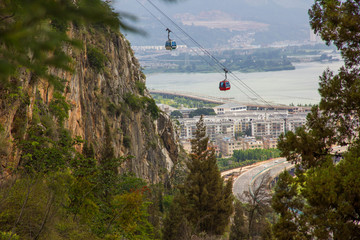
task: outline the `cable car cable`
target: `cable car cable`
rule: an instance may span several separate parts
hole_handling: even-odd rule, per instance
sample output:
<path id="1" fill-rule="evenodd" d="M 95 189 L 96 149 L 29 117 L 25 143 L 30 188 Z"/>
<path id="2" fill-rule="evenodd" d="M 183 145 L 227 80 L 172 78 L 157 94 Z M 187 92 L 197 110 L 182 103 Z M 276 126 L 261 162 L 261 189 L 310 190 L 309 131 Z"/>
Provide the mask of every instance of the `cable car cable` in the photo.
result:
<path id="1" fill-rule="evenodd" d="M 156 16 L 143 4 L 138 0 L 136 0 L 149 14 L 153 17 L 162 25 L 166 28 L 169 28 Z M 191 48 L 191 50 L 192 50 L 202 59 L 211 67 L 217 72 L 219 73 L 219 70 L 213 67 L 215 66 L 212 64 L 205 58 L 201 55 L 195 50 Z M 190 48 L 187 43 L 174 32 L 171 32 L 177 37 L 175 38 L 180 39 L 180 41 Z M 245 91 L 234 84 L 233 85 L 237 88 L 245 95 L 250 99 L 252 98 L 245 92 Z M 192 41 L 194 42 L 198 45 L 199 45 L 199 49 L 201 49 L 203 47 L 194 40 Z M 189 38 L 193 39 L 191 38 L 186 32 L 182 30 L 182 32 L 189 36 Z M 213 56 L 209 53 L 206 54 L 211 56 Z M 172 22 L 173 22 L 169 17 L 168 19 Z M 227 68 L 225 68 L 224 69 L 222 65 L 222 70 Z M 157 8 L 156 6 L 153 7 Z M 177 24 L 175 23 L 174 23 L 175 25 Z"/>
<path id="2" fill-rule="evenodd" d="M 152 16 L 166 28 L 169 28 L 156 16 L 143 4 L 138 0 L 136 0 L 145 10 L 151 14 L 151 16 Z M 190 49 L 193 51 L 201 58 L 211 67 L 215 69 L 216 71 L 217 72 L 219 72 L 217 68 L 216 70 L 213 66 L 208 60 L 201 55 L 195 50 L 192 48 Z M 190 46 L 181 38 L 174 32 L 172 30 L 172 32 L 176 37 L 177 38 L 181 40 L 181 42 L 190 48 Z M 176 25 L 171 19 L 167 17 L 171 22 Z M 183 34 L 184 32 L 186 36 L 187 35 L 185 31 L 182 30 Z M 156 8 L 157 8 L 154 4 L 152 5 Z M 160 8 L 159 11 L 161 11 Z M 189 35 L 188 36 L 191 38 Z"/>
<path id="3" fill-rule="evenodd" d="M 144 5 L 138 0 L 135 0 L 149 13 L 161 24 L 166 28 L 168 29 L 168 26 L 167 26 L 156 16 Z M 207 63 L 212 67 L 212 64 L 208 61 L 202 56 L 193 49 L 190 50 L 192 50 Z M 189 47 L 187 43 L 175 33 L 173 32 L 172 32 L 177 38 L 181 40 L 181 42 L 185 44 L 185 45 Z M 155 8 L 157 7 L 155 6 L 154 6 Z M 168 19 L 172 20 L 169 18 L 168 18 Z"/>
<path id="4" fill-rule="evenodd" d="M 159 8 L 150 0 L 147 0 L 151 5 L 167 19 L 177 28 L 184 34 L 201 50 L 219 66 L 222 70 L 227 68 L 216 58 L 207 50 L 188 34 L 175 22 L 166 14 Z M 271 108 L 275 109 L 275 107 L 273 106 L 267 101 L 257 93 L 242 80 L 236 75 L 231 71 L 229 71 L 230 75 L 236 79 L 242 86 L 258 98 L 264 103 Z M 161 22 L 161 24 L 165 26 L 160 20 L 156 17 L 142 4 L 137 0 L 135 0 L 139 3 L 154 17 L 159 21 Z M 251 100 L 255 102 L 252 98 L 241 89 L 237 86 L 234 84 L 232 84 L 236 87 L 242 92 Z M 176 36 L 183 42 L 187 45 L 182 39 L 175 34 L 174 35 Z M 211 66 L 211 64 L 203 58 L 207 63 Z"/>
<path id="5" fill-rule="evenodd" d="M 175 22 L 166 14 L 159 8 L 150 0 L 146 0 L 157 10 L 166 18 L 172 23 L 184 34 L 194 43 L 206 54 L 222 69 L 228 69 L 224 65 L 207 50 L 200 44 L 188 34 Z M 237 79 L 241 85 L 242 85 L 249 91 L 268 105 L 270 104 L 258 94 L 251 88 L 239 78 L 234 74 L 230 71 L 229 71 L 231 75 Z"/>
<path id="6" fill-rule="evenodd" d="M 222 72 L 225 68 L 234 78 L 234 75 L 236 80 L 237 76 L 230 71 L 216 58 L 207 50 L 187 33 L 175 22 L 166 14 L 159 8 L 150 0 L 147 0 L 153 7 L 167 19 L 178 29 L 185 35 L 204 53 L 217 64 L 217 66 L 222 69 L 221 70 Z M 241 80 L 238 78 L 239 83 L 246 89 L 252 93 L 252 94 L 266 102 L 263 98 L 254 91 Z M 148 11 L 151 15 L 165 27 L 167 28 L 167 26 L 157 17 L 150 11 L 147 7 L 137 0 L 136 0 L 140 5 Z M 231 84 L 234 86 L 239 90 L 252 101 L 258 104 L 258 102 L 256 101 L 251 97 L 242 89 L 235 84 Z M 215 69 L 213 65 L 206 59 L 196 51 L 194 51 L 197 55 L 203 59 L 210 67 L 214 68 L 218 73 L 220 71 L 216 69 Z M 179 39 L 187 46 L 189 45 L 180 37 L 175 33 L 173 32 L 174 35 Z"/>

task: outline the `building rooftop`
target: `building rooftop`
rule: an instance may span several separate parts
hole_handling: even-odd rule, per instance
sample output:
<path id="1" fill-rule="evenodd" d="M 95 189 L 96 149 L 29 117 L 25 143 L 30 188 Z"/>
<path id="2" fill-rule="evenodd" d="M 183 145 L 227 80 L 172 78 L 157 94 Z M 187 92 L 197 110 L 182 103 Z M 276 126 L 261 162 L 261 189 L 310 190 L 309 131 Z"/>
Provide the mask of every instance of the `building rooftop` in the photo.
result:
<path id="1" fill-rule="evenodd" d="M 238 103 L 234 103 L 230 102 L 231 103 L 227 103 L 214 107 L 215 108 L 230 108 L 241 107 L 245 107 L 246 109 L 246 106 Z"/>

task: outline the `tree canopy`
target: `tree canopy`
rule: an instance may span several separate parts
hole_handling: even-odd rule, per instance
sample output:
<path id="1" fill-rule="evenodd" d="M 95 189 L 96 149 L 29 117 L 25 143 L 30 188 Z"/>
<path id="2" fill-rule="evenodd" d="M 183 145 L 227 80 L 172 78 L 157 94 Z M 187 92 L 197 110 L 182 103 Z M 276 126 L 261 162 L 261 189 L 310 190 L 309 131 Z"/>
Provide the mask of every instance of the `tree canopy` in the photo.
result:
<path id="1" fill-rule="evenodd" d="M 128 28 L 119 19 L 119 14 L 115 13 L 106 2 L 99 0 L 77 0 L 79 1 L 66 0 L 62 1 L 52 0 L 45 1 L 37 0 L 30 1 L 26 0 L 4 0 L 0 4 L 0 78 L 2 86 L 9 84 L 8 77 L 13 76 L 21 68 L 31 71 L 34 76 L 42 77 L 50 81 L 55 81 L 54 77 L 48 71 L 50 67 L 66 70 L 71 70 L 70 64 L 70 59 L 66 54 L 63 47 L 70 46 L 81 47 L 81 43 L 67 35 L 67 31 L 71 24 L 78 26 L 84 24 L 101 24 L 117 29 L 120 27 Z"/>
<path id="2" fill-rule="evenodd" d="M 216 163 L 216 159 L 214 149 L 208 146 L 209 139 L 206 135 L 206 129 L 202 116 L 197 124 L 197 129 L 195 134 L 195 138 L 191 140 L 192 147 L 192 151 L 190 155 L 190 159 L 186 164 L 189 171 L 183 184 L 180 188 L 180 193 L 175 197 L 173 205 L 178 206 L 178 212 L 168 217 L 178 220 L 185 218 L 188 226 L 195 235 L 203 232 L 210 235 L 222 235 L 229 223 L 230 217 L 233 211 L 232 200 L 233 202 L 232 189 L 232 180 L 225 184 Z M 168 224 L 172 223 L 176 230 L 164 227 L 169 230 L 164 233 L 165 239 L 175 239 L 184 227 L 179 223 L 172 221 L 168 221 Z"/>
<path id="3" fill-rule="evenodd" d="M 295 133 L 289 132 L 281 136 L 278 146 L 284 157 L 298 165 L 297 177 L 294 181 L 285 174 L 281 175 L 274 196 L 273 206 L 280 216 L 274 227 L 275 235 L 282 239 L 297 239 L 313 237 L 324 239 L 332 237 L 336 239 L 358 239 L 360 231 L 359 225 L 360 215 L 358 209 L 360 182 L 354 179 L 360 169 L 360 149 L 359 140 L 360 100 L 359 64 L 360 58 L 360 27 L 358 23 L 360 18 L 359 2 L 350 0 L 344 1 L 328 1 L 316 0 L 309 12 L 311 28 L 329 45 L 333 44 L 339 49 L 344 60 L 344 65 L 336 74 L 327 68 L 320 78 L 319 91 L 321 98 L 320 104 L 312 108 L 312 112 L 308 115 L 305 127 L 298 129 Z M 347 154 L 343 154 L 344 159 L 340 163 L 335 165 L 330 154 L 331 149 L 334 144 L 350 146 Z"/>

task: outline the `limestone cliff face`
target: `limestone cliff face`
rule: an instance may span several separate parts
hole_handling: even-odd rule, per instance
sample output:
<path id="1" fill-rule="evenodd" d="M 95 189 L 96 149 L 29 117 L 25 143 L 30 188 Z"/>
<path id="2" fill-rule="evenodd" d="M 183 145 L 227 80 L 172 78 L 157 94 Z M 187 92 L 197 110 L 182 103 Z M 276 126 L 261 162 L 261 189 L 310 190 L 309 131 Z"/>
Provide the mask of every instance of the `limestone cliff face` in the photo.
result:
<path id="1" fill-rule="evenodd" d="M 84 44 L 83 50 L 73 49 L 66 49 L 73 60 L 73 72 L 55 71 L 52 72 L 65 81 L 65 89 L 63 95 L 70 106 L 68 117 L 64 123 L 65 128 L 69 129 L 73 136 L 79 136 L 94 146 L 96 156 L 100 157 L 104 147 L 106 134 L 110 135 L 110 141 L 116 156 L 134 156 L 123 163 L 122 169 L 134 172 L 137 176 L 145 179 L 152 183 L 160 182 L 168 178 L 174 164 L 178 161 L 179 153 L 175 131 L 170 120 L 167 115 L 154 111 L 154 104 L 145 86 L 145 75 L 141 72 L 140 67 L 128 43 L 121 34 L 115 33 L 105 29 L 97 29 L 93 28 L 87 30 L 73 29 L 69 32 L 72 36 L 81 39 Z M 21 81 L 22 91 L 27 96 L 25 101 L 18 96 L 12 100 L 1 98 L 0 111 L 0 120 L 2 131 L 0 141 L 4 143 L 0 148 L 1 165 L 3 169 L 17 168 L 20 153 L 16 147 L 15 135 L 20 133 L 18 124 L 24 133 L 32 120 L 32 113 L 36 98 L 40 98 L 48 106 L 54 97 L 54 87 L 42 80 L 32 85 L 32 76 L 24 71 L 15 81 Z M 18 118 L 23 118 L 20 122 Z"/>

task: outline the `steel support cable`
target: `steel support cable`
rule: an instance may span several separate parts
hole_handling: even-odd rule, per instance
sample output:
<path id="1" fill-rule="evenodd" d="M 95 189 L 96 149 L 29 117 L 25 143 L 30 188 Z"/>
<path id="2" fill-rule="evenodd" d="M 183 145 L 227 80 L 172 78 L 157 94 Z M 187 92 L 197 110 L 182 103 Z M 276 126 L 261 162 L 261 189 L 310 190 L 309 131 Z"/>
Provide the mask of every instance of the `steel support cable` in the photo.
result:
<path id="1" fill-rule="evenodd" d="M 193 43 L 197 43 L 196 44 L 200 50 L 203 49 L 205 50 L 206 55 L 210 56 L 214 61 L 214 59 L 221 64 L 217 66 L 220 67 L 222 71 L 225 67 L 215 58 L 206 50 L 190 36 L 183 30 L 174 22 L 168 17 L 167 17 L 174 25 L 181 29 L 181 31 L 191 39 L 192 39 Z M 156 16 L 143 4 L 138 0 L 135 0 L 152 16 L 162 25 L 166 28 L 169 28 Z M 212 64 L 205 58 L 196 51 L 197 50 L 192 49 L 199 57 L 205 61 L 208 65 L 214 69 L 219 73 L 219 70 L 213 67 L 215 66 Z M 184 44 L 189 47 L 189 43 L 188 45 L 182 38 L 172 31 L 172 32 L 176 37 L 178 39 Z M 250 99 L 252 98 L 242 89 L 234 84 L 232 84 L 236 87 L 245 95 Z M 157 8 L 154 4 L 152 4 L 153 6 L 161 12 L 163 12 L 161 10 Z"/>
<path id="2" fill-rule="evenodd" d="M 159 8 L 150 0 L 146 0 L 158 11 L 167 19 L 179 30 L 186 36 L 204 53 L 217 64 L 220 69 L 221 67 L 221 71 L 226 70 L 230 72 L 231 73 L 226 67 L 207 50 L 186 32 L 175 22 L 166 14 Z M 233 84 L 236 87 L 245 95 L 251 100 L 253 99 L 244 91 L 244 90 L 237 86 Z M 208 61 L 195 51 L 204 61 L 208 63 L 209 66 L 213 67 L 213 65 L 208 62 Z M 245 83 L 241 82 L 240 82 L 245 88 L 249 88 L 250 92 L 254 90 L 248 87 Z M 182 41 L 185 45 L 189 46 L 187 43 L 174 33 L 174 35 Z M 150 12 L 142 3 L 141 5 L 149 12 Z M 152 13 L 151 15 L 155 17 Z M 160 21 L 158 18 L 156 20 Z M 162 24 L 165 26 L 163 23 Z"/>
<path id="3" fill-rule="evenodd" d="M 186 36 L 204 53 L 218 65 L 221 69 L 222 70 L 227 70 L 234 79 L 239 83 L 246 89 L 256 97 L 260 99 L 263 103 L 271 108 L 276 108 L 273 106 L 267 101 L 257 93 L 254 90 L 238 77 L 224 65 L 207 50 L 200 44 L 187 33 L 175 22 L 165 13 L 150 0 L 147 0 L 151 5 L 167 19 L 180 31 Z M 233 85 L 235 86 L 251 100 L 255 102 L 249 95 L 240 88 L 234 84 Z M 188 46 L 180 37 L 175 34 L 173 34 L 177 37 L 186 45 Z M 147 8 L 137 0 L 135 1 L 139 2 L 145 9 Z M 210 63 L 203 58 L 210 66 L 212 66 Z M 282 114 L 285 118 L 286 117 L 285 115 L 280 113 L 281 116 Z M 149 12 L 150 12 L 148 9 L 146 10 Z M 201 58 L 202 56 L 198 54 Z M 156 19 L 160 21 L 158 18 Z M 153 14 L 150 15 L 154 16 Z M 162 24 L 165 26 L 163 23 Z"/>
<path id="4" fill-rule="evenodd" d="M 156 16 L 143 4 L 138 0 L 136 0 L 148 13 L 152 16 L 162 25 L 166 28 L 169 28 Z M 205 61 L 208 65 L 216 70 L 217 73 L 218 71 L 218 70 L 214 68 L 212 64 L 208 61 L 207 60 L 207 59 L 202 56 L 196 51 L 193 49 L 192 48 L 197 55 Z M 181 38 L 175 33 L 172 31 L 171 31 L 175 36 L 177 39 L 181 39 L 179 40 L 184 44 L 189 47 L 189 45 Z"/>
<path id="5" fill-rule="evenodd" d="M 146 0 L 157 10 L 184 34 L 196 45 L 216 63 L 221 69 L 225 69 L 228 70 L 231 75 L 232 76 L 246 89 L 256 97 L 260 99 L 266 105 L 270 107 L 274 108 L 273 106 L 258 94 L 250 87 L 225 66 L 207 50 L 200 44 L 188 34 L 175 22 L 165 13 L 159 8 L 150 0 Z M 247 95 L 251 100 L 251 96 L 250 98 L 246 93 L 246 97 Z"/>
<path id="6" fill-rule="evenodd" d="M 144 5 L 138 0 L 135 0 L 150 14 L 161 24 L 166 28 L 169 28 L 156 16 Z M 193 49 L 196 54 L 200 57 L 211 67 L 213 67 L 213 65 L 202 56 L 196 51 Z M 180 39 L 181 42 L 190 48 L 188 44 L 181 38 L 175 33 L 172 30 L 172 32 L 176 37 L 176 38 Z M 171 21 L 172 21 L 168 16 L 167 18 Z M 218 71 L 216 68 L 215 71 L 216 69 L 218 73 Z M 152 5 L 154 6 L 153 3 Z M 161 11 L 160 9 L 159 11 Z M 173 23 L 174 25 L 174 22 Z"/>
<path id="7" fill-rule="evenodd" d="M 209 51 L 204 48 L 194 39 L 187 33 L 175 22 L 165 13 L 159 8 L 150 0 L 146 0 L 158 11 L 167 19 L 180 31 L 190 39 L 194 44 L 198 46 L 198 48 L 204 52 L 210 58 L 222 69 L 223 69 L 226 67 L 214 57 Z"/>

